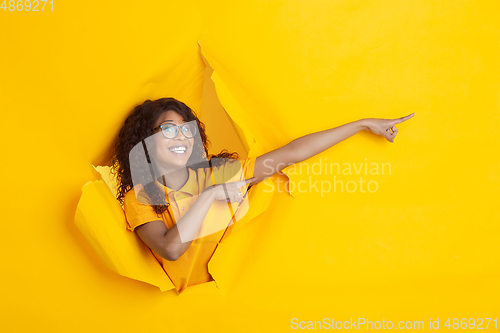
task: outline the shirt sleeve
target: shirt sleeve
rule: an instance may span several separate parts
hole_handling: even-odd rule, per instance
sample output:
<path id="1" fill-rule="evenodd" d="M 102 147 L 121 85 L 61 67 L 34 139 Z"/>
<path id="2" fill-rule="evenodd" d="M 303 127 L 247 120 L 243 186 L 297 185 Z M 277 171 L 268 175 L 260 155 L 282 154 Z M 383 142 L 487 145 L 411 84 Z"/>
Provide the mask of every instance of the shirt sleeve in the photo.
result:
<path id="1" fill-rule="evenodd" d="M 213 172 L 214 178 L 214 183 L 217 184 L 233 182 L 240 181 L 253 177 L 254 173 L 256 158 L 250 158 L 248 159 L 234 159 L 228 160 L 224 163 L 218 167 L 214 168 Z"/>
<path id="2" fill-rule="evenodd" d="M 133 231 L 136 227 L 146 223 L 158 220 L 162 220 L 162 217 L 157 215 L 152 206 L 145 203 L 140 202 L 136 197 L 135 191 L 133 189 L 126 193 L 124 200 L 124 209 L 127 222 L 127 230 Z"/>

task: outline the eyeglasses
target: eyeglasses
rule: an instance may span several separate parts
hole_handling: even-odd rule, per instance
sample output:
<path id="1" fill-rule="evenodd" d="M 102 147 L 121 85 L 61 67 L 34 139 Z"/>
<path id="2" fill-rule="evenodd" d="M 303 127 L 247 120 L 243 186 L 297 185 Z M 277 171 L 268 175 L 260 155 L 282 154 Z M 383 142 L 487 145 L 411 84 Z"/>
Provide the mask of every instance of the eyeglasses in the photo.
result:
<path id="1" fill-rule="evenodd" d="M 176 137 L 180 128 L 183 135 L 187 138 L 193 138 L 195 135 L 197 130 L 197 126 L 192 123 L 187 123 L 182 125 L 178 125 L 170 123 L 166 124 L 163 124 L 158 127 L 154 128 L 154 132 L 155 131 L 160 128 L 162 133 L 165 138 L 172 139 Z"/>

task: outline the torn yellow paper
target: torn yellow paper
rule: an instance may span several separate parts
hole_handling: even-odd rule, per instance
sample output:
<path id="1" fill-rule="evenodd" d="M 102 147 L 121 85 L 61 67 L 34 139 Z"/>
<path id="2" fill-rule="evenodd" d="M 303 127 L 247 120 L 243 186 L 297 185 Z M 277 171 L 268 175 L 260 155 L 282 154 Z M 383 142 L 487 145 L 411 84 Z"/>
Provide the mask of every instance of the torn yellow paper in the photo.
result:
<path id="1" fill-rule="evenodd" d="M 74 220 L 79 229 L 95 250 L 102 261 L 111 269 L 121 275 L 158 286 L 163 292 L 174 288 L 172 283 L 148 247 L 133 233 L 127 231 L 124 212 L 104 181 L 99 180 L 85 184 L 82 189 L 82 195 L 78 204 Z"/>
<path id="2" fill-rule="evenodd" d="M 115 178 L 111 172 L 111 170 L 109 166 L 96 166 L 92 165 L 92 166 L 100 175 L 102 179 L 108 187 L 111 192 L 116 199 L 117 193 L 117 183 Z"/>
<path id="3" fill-rule="evenodd" d="M 168 275 L 150 250 L 135 233 L 128 230 L 124 213 L 112 192 L 117 186 L 108 166 L 98 166 L 94 169 L 99 172 L 103 180 L 96 181 L 87 183 L 83 188 L 83 193 L 79 203 L 75 217 L 75 222 L 81 231 L 107 267 L 124 276 L 158 286 L 163 292 L 175 288 Z M 212 207 L 207 214 L 208 225 L 213 225 L 220 228 L 216 230 L 227 228 L 220 241 L 221 244 L 230 234 L 262 213 L 267 209 L 273 196 L 273 192 L 264 190 L 274 181 L 270 178 L 252 187 L 248 194 L 248 198 L 241 203 L 242 207 L 232 203 L 235 214 L 236 225 L 232 223 L 228 209 L 220 209 L 220 207 Z M 209 271 L 217 282 L 217 276 L 226 277 L 227 273 L 220 274 L 229 268 L 218 260 L 218 264 L 212 265 L 210 260 L 208 265 Z M 215 251 L 221 258 L 225 257 L 219 243 Z M 214 231 L 204 230 L 202 234 L 209 234 Z M 215 205 L 226 205 L 226 203 L 216 202 Z M 220 227 L 221 223 L 225 223 L 226 227 Z M 224 278 L 222 285 L 227 284 Z M 219 212 L 225 212 L 222 217 Z"/>

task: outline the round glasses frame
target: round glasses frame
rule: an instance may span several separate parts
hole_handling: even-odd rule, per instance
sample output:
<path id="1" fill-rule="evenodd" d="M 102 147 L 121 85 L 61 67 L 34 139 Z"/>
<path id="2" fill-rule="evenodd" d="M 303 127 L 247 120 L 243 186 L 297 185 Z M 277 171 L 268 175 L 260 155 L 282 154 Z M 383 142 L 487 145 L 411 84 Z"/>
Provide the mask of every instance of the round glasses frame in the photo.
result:
<path id="1" fill-rule="evenodd" d="M 170 139 L 176 138 L 179 132 L 179 128 L 181 129 L 181 133 L 188 139 L 193 138 L 196 134 L 196 127 L 192 124 L 185 124 L 179 125 L 171 123 L 166 123 L 168 124 L 163 124 L 153 129 L 155 131 L 158 129 L 160 129 L 164 137 Z M 165 127 L 168 126 L 175 127 L 175 133 L 172 137 L 168 136 L 167 135 L 166 131 L 164 131 L 164 127 Z M 192 136 L 188 136 L 183 130 L 184 128 L 188 129 L 191 135 Z"/>

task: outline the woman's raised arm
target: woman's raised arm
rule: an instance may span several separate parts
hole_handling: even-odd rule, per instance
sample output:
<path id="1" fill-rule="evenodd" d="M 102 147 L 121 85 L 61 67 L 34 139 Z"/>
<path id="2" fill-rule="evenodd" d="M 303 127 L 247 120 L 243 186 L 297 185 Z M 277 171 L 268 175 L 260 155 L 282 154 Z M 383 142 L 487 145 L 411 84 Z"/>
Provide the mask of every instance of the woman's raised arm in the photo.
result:
<path id="1" fill-rule="evenodd" d="M 250 185 L 255 184 L 280 171 L 290 165 L 303 161 L 324 151 L 338 143 L 352 136 L 362 130 L 366 130 L 385 137 L 389 141 L 393 143 L 398 131 L 395 125 L 403 122 L 413 117 L 414 113 L 407 116 L 395 119 L 366 118 L 351 122 L 334 128 L 306 135 L 292 141 L 284 146 L 257 157 L 255 166 L 254 175 L 256 179 Z"/>

